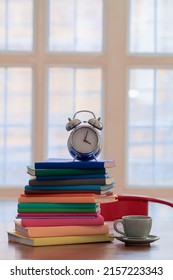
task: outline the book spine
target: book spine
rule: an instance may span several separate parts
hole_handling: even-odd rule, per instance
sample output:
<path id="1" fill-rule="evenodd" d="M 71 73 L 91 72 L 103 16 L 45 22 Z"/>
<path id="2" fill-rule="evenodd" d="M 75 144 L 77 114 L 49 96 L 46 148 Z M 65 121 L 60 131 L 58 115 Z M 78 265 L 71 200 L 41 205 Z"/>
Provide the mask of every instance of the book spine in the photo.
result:
<path id="1" fill-rule="evenodd" d="M 41 227 L 21 227 L 15 224 L 15 231 L 26 236 L 33 237 L 37 237 L 56 236 L 62 236 L 81 235 L 86 235 L 101 234 L 105 234 L 109 233 L 109 228 L 107 224 L 95 226 L 61 226 Z"/>
<path id="2" fill-rule="evenodd" d="M 19 197 L 18 200 L 18 202 L 23 203 L 33 203 L 31 202 L 37 203 L 42 202 L 49 203 L 47 202 L 60 203 L 96 203 L 96 199 L 93 197 L 61 197 Z"/>
<path id="3" fill-rule="evenodd" d="M 36 185 L 35 187 L 34 182 L 36 181 L 29 181 L 29 184 L 32 184 L 33 182 L 33 186 L 31 185 L 27 185 L 25 186 L 25 190 L 45 190 L 63 190 L 61 191 L 74 190 L 78 191 L 85 190 L 101 190 L 101 187 L 103 186 L 97 185 L 57 185 L 51 185 L 47 184 L 43 185 Z M 105 187 L 104 185 L 103 187 Z"/>
<path id="4" fill-rule="evenodd" d="M 79 185 L 88 185 L 92 184 L 99 185 L 105 185 L 106 183 L 106 178 L 89 178 L 85 179 L 67 179 L 61 180 L 63 179 L 55 180 L 46 180 L 40 181 L 36 179 L 33 179 L 29 180 L 29 185 L 32 186 L 57 186 L 62 185 L 60 186 Z"/>
<path id="5" fill-rule="evenodd" d="M 95 161 L 91 162 L 91 161 L 86 162 L 78 161 L 74 161 L 70 162 L 39 162 L 35 162 L 35 169 L 53 169 L 60 168 L 64 169 L 68 168 L 70 169 L 74 168 L 75 169 L 81 169 L 86 168 L 84 169 L 97 168 L 104 168 L 104 162 Z"/>
<path id="6" fill-rule="evenodd" d="M 103 168 L 99 169 L 31 169 L 31 172 L 28 166 L 28 173 L 33 176 L 55 176 L 62 175 L 66 176 L 75 175 L 95 174 L 105 174 L 107 173 L 106 169 Z"/>
<path id="7" fill-rule="evenodd" d="M 52 175 L 48 176 L 36 176 L 37 180 L 41 181 L 42 180 L 67 180 L 80 179 L 84 179 L 99 178 L 106 178 L 106 175 L 104 174 L 86 174 L 82 175 L 59 175 L 55 176 L 57 175 L 50 176 Z"/>
<path id="8" fill-rule="evenodd" d="M 88 219 L 84 219 L 76 218 L 78 219 L 72 218 L 68 219 L 55 219 L 57 218 L 49 219 L 36 219 L 38 218 L 30 219 L 21 219 L 21 224 L 23 227 L 48 226 L 68 226 L 73 225 L 73 226 L 92 225 L 102 225 L 104 224 L 104 220 L 103 216 L 100 215 L 99 217 Z"/>
<path id="9" fill-rule="evenodd" d="M 114 237 L 113 234 L 106 234 L 86 235 L 82 235 L 54 237 L 49 237 L 31 238 L 25 237 L 21 235 L 16 232 L 8 232 L 8 241 L 17 243 L 24 244 L 31 246 L 42 246 L 55 245 L 76 244 L 102 242 L 109 242 L 113 241 Z"/>

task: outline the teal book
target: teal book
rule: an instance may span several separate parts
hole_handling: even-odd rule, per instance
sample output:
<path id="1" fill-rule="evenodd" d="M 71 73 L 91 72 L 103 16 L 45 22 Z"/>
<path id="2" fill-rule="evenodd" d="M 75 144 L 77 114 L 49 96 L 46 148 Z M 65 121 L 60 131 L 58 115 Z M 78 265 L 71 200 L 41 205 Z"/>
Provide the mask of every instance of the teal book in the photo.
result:
<path id="1" fill-rule="evenodd" d="M 108 190 L 106 191 L 110 190 L 115 187 L 115 184 L 111 184 L 109 185 L 73 185 L 61 186 L 63 185 L 55 186 L 45 185 L 35 186 L 27 185 L 23 188 L 26 190 L 30 190 L 41 191 L 50 190 L 54 191 L 57 190 L 66 192 L 67 191 L 73 191 L 75 190 L 79 192 L 82 191 L 89 191 L 87 190 L 94 191 L 94 190 L 98 191 L 103 190 L 101 191 Z"/>
<path id="2" fill-rule="evenodd" d="M 102 168 L 108 168 L 115 167 L 115 160 L 111 159 L 100 160 L 82 161 L 75 160 L 71 159 L 59 158 L 50 158 L 44 161 L 36 162 L 35 163 L 34 165 L 35 169 L 54 169 L 59 168 L 66 169 L 64 168 L 77 169 L 75 168 L 84 169 L 90 169 L 97 168 L 95 169 Z"/>
<path id="3" fill-rule="evenodd" d="M 107 174 L 82 174 L 78 175 L 60 175 L 44 176 L 37 176 L 36 179 L 39 180 L 65 180 L 69 179 L 67 180 L 76 179 L 86 179 L 90 178 L 88 179 L 95 178 L 107 178 Z"/>
<path id="4" fill-rule="evenodd" d="M 76 175 L 99 174 L 106 174 L 107 172 L 105 168 L 99 168 L 95 169 L 89 168 L 82 169 L 76 168 L 65 168 L 47 169 L 35 169 L 34 166 L 27 166 L 27 173 L 32 176 L 52 176 L 65 175 L 63 176 Z"/>
<path id="5" fill-rule="evenodd" d="M 24 193 L 27 194 L 35 194 L 39 195 L 44 194 L 53 194 L 72 193 L 88 193 L 103 194 L 109 192 L 113 192 L 111 191 L 115 188 L 115 184 L 111 184 L 111 185 L 104 186 L 96 185 L 91 185 L 65 186 L 30 186 L 28 185 L 24 187 Z"/>

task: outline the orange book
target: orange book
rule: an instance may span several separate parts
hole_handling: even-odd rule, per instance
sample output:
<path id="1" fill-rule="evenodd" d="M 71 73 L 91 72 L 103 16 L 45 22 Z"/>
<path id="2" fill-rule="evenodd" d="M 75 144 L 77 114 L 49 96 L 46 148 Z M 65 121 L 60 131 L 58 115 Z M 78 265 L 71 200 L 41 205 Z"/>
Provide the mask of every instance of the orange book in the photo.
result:
<path id="1" fill-rule="evenodd" d="M 37 237 L 56 236 L 65 236 L 84 235 L 88 235 L 105 234 L 109 233 L 109 229 L 108 224 L 99 225 L 95 226 L 96 225 L 88 226 L 49 226 L 45 226 L 39 227 L 41 226 L 28 227 L 24 227 L 22 226 L 20 221 L 15 221 L 15 231 L 22 235 L 29 237 Z"/>
<path id="2" fill-rule="evenodd" d="M 86 195 L 80 194 L 68 194 L 48 195 L 31 195 L 21 194 L 18 199 L 18 202 L 21 203 L 35 203 L 39 202 L 52 203 L 102 203 L 113 202 L 117 200 L 117 196 L 114 194 L 107 195 L 85 194 Z"/>

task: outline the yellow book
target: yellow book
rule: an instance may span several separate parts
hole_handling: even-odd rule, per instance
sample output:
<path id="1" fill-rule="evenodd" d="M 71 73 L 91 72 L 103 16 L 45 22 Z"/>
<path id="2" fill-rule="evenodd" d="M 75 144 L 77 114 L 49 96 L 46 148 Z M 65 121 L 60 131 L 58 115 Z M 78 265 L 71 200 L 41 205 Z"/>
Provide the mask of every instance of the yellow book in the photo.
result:
<path id="1" fill-rule="evenodd" d="M 102 225 L 92 226 L 45 226 L 39 227 L 41 226 L 28 227 L 24 227 L 22 226 L 20 221 L 15 221 L 15 231 L 18 233 L 27 237 L 44 237 L 55 236 L 59 236 L 88 235 L 101 234 L 105 234 L 109 233 L 109 227 L 106 223 Z"/>
<path id="2" fill-rule="evenodd" d="M 114 235 L 112 234 L 108 234 L 88 235 L 78 235 L 74 236 L 48 237 L 39 237 L 33 238 L 25 237 L 21 235 L 14 231 L 15 232 L 8 232 L 8 241 L 11 242 L 18 243 L 30 246 L 43 246 L 58 245 L 75 244 L 90 243 L 105 242 L 109 242 L 113 241 L 114 237 Z"/>

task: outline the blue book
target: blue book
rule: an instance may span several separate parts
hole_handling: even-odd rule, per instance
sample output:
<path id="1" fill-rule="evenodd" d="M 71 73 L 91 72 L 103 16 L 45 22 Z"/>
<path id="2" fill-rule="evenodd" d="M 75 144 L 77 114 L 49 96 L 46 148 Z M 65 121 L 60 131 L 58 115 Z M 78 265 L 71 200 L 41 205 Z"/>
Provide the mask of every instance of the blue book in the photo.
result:
<path id="1" fill-rule="evenodd" d="M 108 168 L 115 167 L 115 160 L 111 159 L 100 160 L 82 161 L 70 159 L 60 158 L 50 158 L 44 161 L 36 162 L 35 163 L 35 169 L 50 169 L 55 168 L 53 169 L 60 168 L 64 168 L 62 169 L 69 168 L 75 168 L 73 169 L 80 168 L 80 169 L 87 168 L 87 169 L 94 168 Z"/>
<path id="2" fill-rule="evenodd" d="M 50 185 L 44 186 L 34 186 L 26 185 L 24 189 L 27 190 L 36 190 L 40 191 L 49 190 L 61 190 L 65 192 L 66 191 L 74 190 L 78 190 L 80 193 L 80 190 L 94 190 L 92 191 L 97 190 L 110 190 L 116 186 L 113 184 L 110 185 L 105 186 L 99 185 L 79 185 L 69 186 L 71 185 L 65 186 L 60 185 L 58 186 L 48 186 Z"/>
<path id="3" fill-rule="evenodd" d="M 108 176 L 105 174 L 87 174 L 83 175 L 59 175 L 55 176 L 57 175 L 49 176 L 36 176 L 37 180 L 57 180 L 64 179 L 62 180 L 67 179 L 80 179 L 95 178 L 105 178 Z"/>

